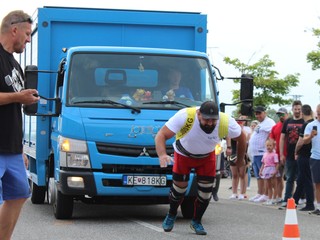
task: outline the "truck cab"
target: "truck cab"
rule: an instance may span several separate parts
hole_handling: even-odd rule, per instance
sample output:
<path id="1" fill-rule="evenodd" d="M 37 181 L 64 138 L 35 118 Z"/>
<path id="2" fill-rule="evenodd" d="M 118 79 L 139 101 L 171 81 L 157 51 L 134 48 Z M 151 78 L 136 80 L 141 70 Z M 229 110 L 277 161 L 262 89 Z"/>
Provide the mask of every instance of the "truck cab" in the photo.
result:
<path id="1" fill-rule="evenodd" d="M 163 125 L 175 112 L 184 107 L 199 106 L 203 102 L 209 100 L 217 101 L 212 69 L 205 54 L 191 51 L 139 48 L 99 47 L 73 47 L 68 50 L 65 58 L 61 60 L 55 88 L 55 95 L 52 102 L 54 112 L 42 112 L 41 104 L 47 104 L 50 100 L 42 99 L 38 105 L 24 108 L 26 113 L 42 116 L 50 119 L 50 129 L 51 149 L 47 166 L 49 174 L 46 181 L 48 184 L 49 202 L 55 206 L 55 213 L 58 218 L 69 218 L 72 214 L 72 207 L 74 199 L 89 202 L 120 202 L 132 198 L 135 202 L 148 203 L 166 203 L 172 180 L 172 165 L 161 169 L 155 149 L 154 138 L 158 131 Z M 190 90 L 192 98 L 181 95 L 176 96 L 174 91 L 169 88 L 168 74 L 173 69 L 178 70 L 181 74 L 180 86 Z M 192 173 L 185 203 L 190 202 L 183 212 L 186 217 L 191 215 L 189 206 L 196 195 L 194 177 Z M 38 85 L 39 77 L 30 78 L 27 72 L 27 84 Z M 35 202 L 42 201 L 44 188 L 32 198 Z M 167 141 L 167 154 L 173 154 L 172 140 Z M 30 168 L 31 178 L 36 175 L 34 165 L 31 160 Z M 29 123 L 32 129 L 36 130 L 36 123 Z M 35 71 L 29 70 L 31 74 Z"/>

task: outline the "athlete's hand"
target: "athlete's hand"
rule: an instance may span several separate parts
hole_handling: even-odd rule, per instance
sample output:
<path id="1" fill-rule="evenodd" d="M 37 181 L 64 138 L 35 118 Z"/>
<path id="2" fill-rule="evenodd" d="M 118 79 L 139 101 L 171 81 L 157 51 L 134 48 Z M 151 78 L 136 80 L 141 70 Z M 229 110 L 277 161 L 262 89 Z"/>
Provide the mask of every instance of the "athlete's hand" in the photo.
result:
<path id="1" fill-rule="evenodd" d="M 173 158 L 171 156 L 167 155 L 162 155 L 164 156 L 160 156 L 159 159 L 160 163 L 160 167 L 163 168 L 167 167 L 169 165 L 174 162 Z"/>

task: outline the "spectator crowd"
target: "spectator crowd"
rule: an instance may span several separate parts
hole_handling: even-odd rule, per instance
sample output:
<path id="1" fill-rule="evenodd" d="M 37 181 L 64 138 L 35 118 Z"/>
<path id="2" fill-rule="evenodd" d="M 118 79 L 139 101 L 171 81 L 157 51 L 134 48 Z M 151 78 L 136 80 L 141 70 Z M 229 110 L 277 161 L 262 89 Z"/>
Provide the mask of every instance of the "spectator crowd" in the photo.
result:
<path id="1" fill-rule="evenodd" d="M 266 107 L 257 105 L 254 109 L 255 120 L 251 120 L 242 115 L 236 118 L 238 123 L 247 136 L 247 165 L 243 168 L 234 167 L 232 162 L 235 158 L 236 146 L 230 139 L 226 139 L 227 148 L 226 153 L 226 158 L 231 167 L 232 183 L 230 200 L 245 200 L 266 205 L 278 205 L 280 209 L 286 209 L 288 198 L 294 198 L 296 205 L 304 205 L 298 209 L 307 212 L 312 215 L 320 215 L 320 137 L 317 133 L 317 130 L 320 126 L 320 103 L 313 112 L 310 105 L 303 104 L 298 100 L 293 101 L 290 113 L 286 108 L 282 107 L 276 112 L 278 119 L 277 123 L 267 115 Z M 257 182 L 257 191 L 254 196 L 249 197 L 246 193 L 246 189 L 250 189 L 250 169 L 252 169 Z"/>

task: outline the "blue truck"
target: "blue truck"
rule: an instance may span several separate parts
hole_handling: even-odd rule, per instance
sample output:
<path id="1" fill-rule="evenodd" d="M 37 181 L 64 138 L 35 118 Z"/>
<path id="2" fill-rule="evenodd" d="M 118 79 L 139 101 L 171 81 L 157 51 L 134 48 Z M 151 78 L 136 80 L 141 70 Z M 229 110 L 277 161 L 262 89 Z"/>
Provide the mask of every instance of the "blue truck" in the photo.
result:
<path id="1" fill-rule="evenodd" d="M 44 203 L 46 198 L 53 206 L 54 214 L 57 219 L 67 219 L 72 217 L 74 201 L 82 201 L 88 203 L 114 203 L 155 204 L 168 203 L 168 196 L 172 180 L 172 166 L 160 168 L 155 148 L 154 137 L 167 120 L 183 107 L 196 106 L 207 100 L 218 101 L 215 73 L 206 54 L 207 28 L 207 16 L 199 13 L 74 8 L 56 7 L 45 7 L 37 9 L 34 18 L 32 40 L 20 58 L 21 65 L 25 68 L 26 88 L 37 88 L 41 99 L 37 104 L 24 107 L 24 151 L 30 161 L 28 171 L 32 192 L 31 201 L 35 204 Z M 170 69 L 177 69 L 182 73 L 181 85 L 190 90 L 193 97 L 182 95 L 176 95 L 166 88 L 169 84 L 167 76 Z M 192 173 L 185 199 L 181 206 L 182 215 L 189 219 L 193 213 L 193 201 L 196 194 L 195 174 Z M 166 143 L 168 153 L 173 154 L 172 139 Z"/>

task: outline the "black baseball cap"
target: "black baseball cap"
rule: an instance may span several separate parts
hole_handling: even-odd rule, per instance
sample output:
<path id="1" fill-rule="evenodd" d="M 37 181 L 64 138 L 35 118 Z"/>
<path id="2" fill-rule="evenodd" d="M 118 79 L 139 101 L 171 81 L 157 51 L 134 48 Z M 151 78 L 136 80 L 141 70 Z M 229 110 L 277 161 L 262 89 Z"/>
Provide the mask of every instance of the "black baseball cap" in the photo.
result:
<path id="1" fill-rule="evenodd" d="M 211 101 L 207 101 L 203 103 L 202 104 L 200 107 L 200 112 L 202 116 L 202 118 L 207 119 L 219 119 L 219 111 L 218 106 L 215 102 Z"/>
<path id="2" fill-rule="evenodd" d="M 254 112 L 265 112 L 266 110 L 267 109 L 263 106 L 257 106 L 254 108 Z"/>

